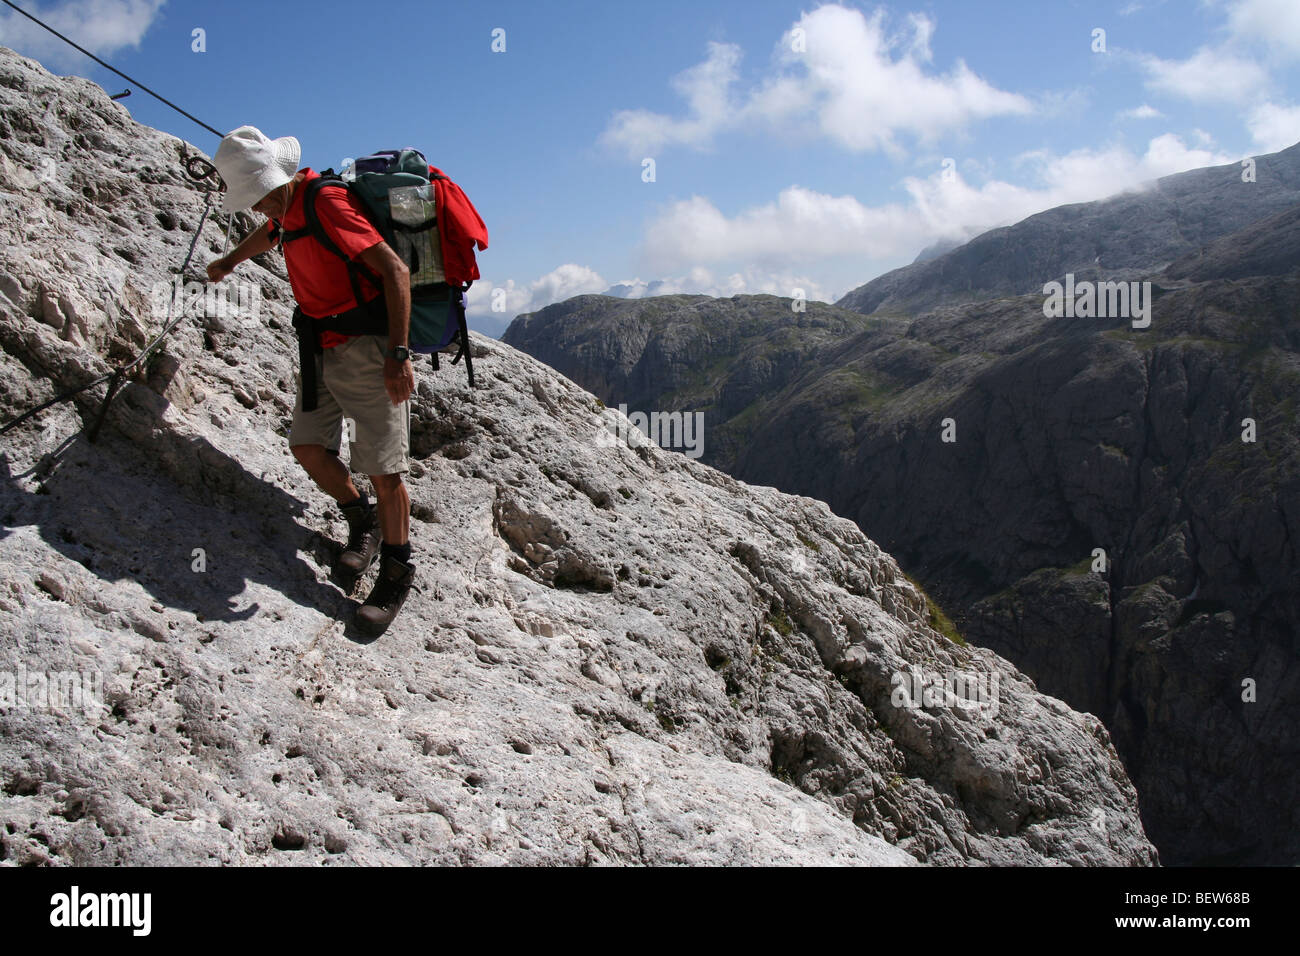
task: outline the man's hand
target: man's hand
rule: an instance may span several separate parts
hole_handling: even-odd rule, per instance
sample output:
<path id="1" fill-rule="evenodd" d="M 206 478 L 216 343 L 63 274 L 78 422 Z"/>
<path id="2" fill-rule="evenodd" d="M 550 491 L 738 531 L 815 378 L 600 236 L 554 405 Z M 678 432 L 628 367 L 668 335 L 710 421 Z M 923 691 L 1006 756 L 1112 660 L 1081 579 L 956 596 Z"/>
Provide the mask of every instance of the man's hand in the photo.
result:
<path id="1" fill-rule="evenodd" d="M 226 255 L 214 261 L 207 266 L 207 275 L 210 281 L 217 282 L 233 272 L 240 263 L 253 257 L 268 252 L 272 247 L 266 227 L 259 227 L 250 232 L 237 246 Z"/>
<path id="2" fill-rule="evenodd" d="M 215 283 L 220 281 L 234 270 L 234 265 L 230 264 L 225 256 L 210 263 L 207 267 L 207 273 L 209 280 Z"/>
<path id="3" fill-rule="evenodd" d="M 408 399 L 414 390 L 414 376 L 412 363 L 408 360 L 400 362 L 391 357 L 385 357 L 384 374 L 385 386 L 390 399 L 395 407 Z"/>

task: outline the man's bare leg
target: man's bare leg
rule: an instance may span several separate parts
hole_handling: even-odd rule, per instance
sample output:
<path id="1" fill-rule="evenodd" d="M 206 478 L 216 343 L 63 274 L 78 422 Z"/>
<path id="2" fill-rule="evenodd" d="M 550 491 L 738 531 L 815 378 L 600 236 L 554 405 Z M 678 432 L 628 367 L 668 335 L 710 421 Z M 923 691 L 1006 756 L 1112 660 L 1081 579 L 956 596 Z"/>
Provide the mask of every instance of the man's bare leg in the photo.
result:
<path id="1" fill-rule="evenodd" d="M 384 544 L 399 546 L 408 544 L 410 518 L 410 499 L 402 479 L 401 473 L 386 475 L 373 475 L 369 476 L 377 498 L 377 510 Z"/>
<path id="2" fill-rule="evenodd" d="M 331 453 L 322 445 L 296 445 L 291 449 L 295 457 L 320 488 L 335 499 L 340 504 L 348 503 L 357 499 L 359 495 L 347 468 L 336 455 Z"/>

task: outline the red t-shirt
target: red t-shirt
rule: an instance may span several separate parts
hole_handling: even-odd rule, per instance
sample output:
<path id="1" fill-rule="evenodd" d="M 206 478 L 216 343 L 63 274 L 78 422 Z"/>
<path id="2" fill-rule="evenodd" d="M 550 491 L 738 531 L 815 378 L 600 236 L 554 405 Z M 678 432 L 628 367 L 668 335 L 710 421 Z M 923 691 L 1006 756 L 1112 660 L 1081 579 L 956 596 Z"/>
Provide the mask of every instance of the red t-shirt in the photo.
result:
<path id="1" fill-rule="evenodd" d="M 314 239 L 307 237 L 283 245 L 290 283 L 296 299 L 305 314 L 320 317 L 341 313 L 357 306 L 347 268 L 339 258 Z M 343 189 L 326 188 L 317 192 L 316 211 L 323 228 L 340 249 L 353 260 L 383 240 L 362 211 L 357 200 Z M 280 224 L 287 231 L 306 227 L 303 205 L 304 186 L 320 174 L 306 167 L 304 180 L 297 187 L 292 201 Z M 346 341 L 352 336 L 324 330 L 321 334 L 322 347 L 329 348 Z M 362 273 L 361 284 L 363 298 L 369 302 L 383 290 Z M 273 222 L 267 222 L 268 234 L 276 227 Z"/>

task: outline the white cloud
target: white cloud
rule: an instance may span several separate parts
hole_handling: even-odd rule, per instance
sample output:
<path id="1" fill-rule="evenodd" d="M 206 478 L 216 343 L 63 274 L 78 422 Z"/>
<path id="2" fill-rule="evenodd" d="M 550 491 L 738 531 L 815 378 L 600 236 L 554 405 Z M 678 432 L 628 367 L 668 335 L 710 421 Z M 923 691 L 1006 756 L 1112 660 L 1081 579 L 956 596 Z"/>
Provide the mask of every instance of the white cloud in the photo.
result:
<path id="1" fill-rule="evenodd" d="M 1300 106 L 1285 106 L 1267 102 L 1252 110 L 1248 117 L 1247 124 L 1253 140 L 1263 152 L 1273 152 L 1289 147 L 1300 141 Z"/>
<path id="2" fill-rule="evenodd" d="M 51 8 L 31 6 L 31 13 L 79 44 L 98 55 L 106 57 L 126 48 L 137 48 L 167 0 L 69 0 Z M 91 62 L 85 56 L 25 17 L 6 8 L 0 15 L 0 34 L 3 44 L 22 54 L 61 68 L 86 70 Z"/>
<path id="3" fill-rule="evenodd" d="M 730 89 L 737 77 L 737 67 L 741 57 L 741 50 L 733 44 L 710 43 L 707 60 L 673 78 L 672 87 L 685 99 L 689 109 L 689 116 L 682 120 L 644 110 L 627 110 L 616 113 L 601 138 L 605 144 L 625 150 L 633 157 L 653 155 L 666 146 L 683 145 L 699 148 L 707 146 L 716 132 L 730 124 L 737 111 L 731 100 Z"/>
<path id="4" fill-rule="evenodd" d="M 781 123 L 798 118 L 790 107 L 803 102 L 813 113 L 815 126 L 827 137 L 854 151 L 898 150 L 897 135 L 906 134 L 925 142 L 992 116 L 1032 113 L 1033 107 L 1025 97 L 993 88 L 959 60 L 948 74 L 927 73 L 924 66 L 931 58 L 929 43 L 935 25 L 927 17 L 910 17 L 911 36 L 886 38 L 882 10 L 868 18 L 856 10 L 826 5 L 802 16 L 795 27 L 805 31 L 806 53 L 792 50 L 793 28 L 781 42 L 782 73 L 770 81 L 752 108 L 770 122 Z"/>
<path id="5" fill-rule="evenodd" d="M 966 240 L 981 232 L 1065 203 L 1093 200 L 1138 187 L 1164 175 L 1202 166 L 1235 162 L 1237 158 L 1189 146 L 1173 133 L 1151 138 L 1144 153 L 1137 154 L 1122 146 L 1077 150 L 1061 156 L 1045 150 L 1022 154 L 1015 163 L 1032 186 L 1021 186 L 993 178 L 974 186 L 959 174 L 946 181 L 941 169 L 927 177 L 908 177 L 901 182 L 909 200 L 872 207 L 849 195 L 833 196 L 795 185 L 781 191 L 775 200 L 728 216 L 703 196 L 672 203 L 646 226 L 642 254 L 657 279 L 630 278 L 610 282 L 591 267 L 568 263 L 530 282 L 476 282 L 469 294 L 470 323 L 480 328 L 504 325 L 513 317 L 583 293 L 603 293 L 629 298 L 684 293 L 724 296 L 763 293 L 789 297 L 802 288 L 810 301 L 833 301 L 868 274 L 870 262 L 909 260 L 917 250 L 940 239 Z M 494 300 L 502 302 L 503 311 L 492 310 Z M 973 162 L 963 167 L 968 172 L 979 168 Z M 834 259 L 846 267 L 831 267 Z"/>
<path id="6" fill-rule="evenodd" d="M 687 115 L 680 118 L 639 109 L 616 112 L 600 139 L 636 159 L 669 145 L 706 148 L 718 132 L 763 126 L 792 136 L 814 131 L 853 151 L 897 151 L 900 134 L 927 142 L 984 118 L 1031 113 L 1034 108 L 1027 98 L 992 87 L 960 60 L 945 74 L 928 70 L 935 22 L 922 14 L 908 15 L 906 28 L 899 35 L 887 36 L 883 11 L 868 17 L 858 10 L 828 4 L 802 16 L 781 39 L 776 65 L 757 86 L 742 95 L 732 92 L 738 80 L 739 47 L 727 44 L 710 44 L 707 60 L 673 79 L 674 86 L 687 102 Z M 803 30 L 803 50 L 794 50 L 794 30 Z"/>
<path id="7" fill-rule="evenodd" d="M 802 290 L 805 298 L 812 301 L 830 301 L 831 297 L 819 283 L 807 275 L 778 271 L 768 271 L 752 266 L 717 276 L 707 268 L 696 266 L 683 275 L 668 277 L 647 282 L 638 278 L 623 280 L 610 286 L 606 293 L 628 298 L 675 294 L 702 294 L 718 297 L 726 297 L 745 294 L 768 294 L 786 297 L 795 295 L 796 290 Z"/>
<path id="8" fill-rule="evenodd" d="M 775 202 L 747 209 L 729 218 L 701 195 L 673 203 L 645 229 L 645 255 L 652 267 L 668 271 L 690 263 L 745 262 L 771 268 L 787 263 L 812 264 L 829 256 L 852 255 L 871 258 L 890 254 L 903 239 L 899 231 L 915 239 L 920 235 L 916 224 L 909 222 L 908 209 L 896 203 L 876 208 L 865 206 L 852 196 L 832 196 L 795 185 L 781 191 Z"/>
<path id="9" fill-rule="evenodd" d="M 1144 104 L 1138 107 L 1126 110 L 1120 112 L 1119 118 L 1124 119 L 1146 120 L 1150 119 L 1163 118 L 1163 113 L 1147 104 Z"/>
<path id="10" fill-rule="evenodd" d="M 1151 13 L 1165 5 L 1169 0 L 1146 0 L 1142 2 L 1134 0 L 1118 10 L 1120 16 L 1128 17 L 1144 11 Z M 1217 0 L 1201 0 L 1205 3 L 1213 3 Z M 1184 3 L 1188 0 L 1175 0 L 1175 2 Z"/>
<path id="11" fill-rule="evenodd" d="M 1264 151 L 1274 151 L 1293 144 L 1300 138 L 1295 108 L 1271 102 L 1278 92 L 1276 80 L 1269 73 L 1283 61 L 1300 60 L 1300 3 L 1295 0 L 1204 0 L 1205 5 L 1217 9 L 1224 17 L 1217 43 L 1202 46 L 1186 59 L 1168 60 L 1147 54 L 1132 55 L 1145 74 L 1148 90 L 1198 103 L 1229 103 L 1241 107 L 1244 121 L 1255 143 Z M 1147 118 L 1136 114 L 1150 107 L 1145 106 L 1119 114 L 1124 118 Z M 1202 130 L 1192 130 L 1205 146 L 1213 141 Z"/>
<path id="12" fill-rule="evenodd" d="M 1167 134 L 1152 139 L 1141 156 L 1121 146 L 1079 150 L 1059 156 L 1045 150 L 1021 155 L 1017 162 L 1035 186 L 1022 186 L 996 179 L 974 186 L 959 175 L 945 181 L 941 170 L 926 178 L 908 177 L 902 182 L 910 201 L 867 207 L 852 196 L 834 196 L 797 186 L 782 190 L 775 201 L 740 211 L 730 217 L 700 195 L 671 204 L 647 226 L 644 241 L 645 260 L 664 273 L 691 264 L 753 263 L 765 269 L 815 268 L 832 259 L 887 260 L 908 256 L 939 239 L 963 239 L 1061 204 L 1099 199 L 1178 171 L 1236 161 L 1231 157 L 1187 146 L 1178 136 Z"/>
<path id="13" fill-rule="evenodd" d="M 530 284 L 531 303 L 559 301 L 580 294 L 601 291 L 606 285 L 603 279 L 594 271 L 589 268 L 570 263 L 563 265 Z"/>
<path id="14" fill-rule="evenodd" d="M 1262 43 L 1273 52 L 1283 57 L 1300 59 L 1300 5 L 1293 0 L 1237 0 L 1230 5 L 1228 12 L 1228 27 L 1234 36 L 1243 40 Z"/>
<path id="15" fill-rule="evenodd" d="M 582 294 L 603 292 L 610 284 L 591 268 L 567 262 L 546 274 L 526 284 L 517 284 L 512 278 L 498 285 L 488 281 L 476 281 L 467 295 L 466 316 L 511 316 L 540 309 L 546 305 Z"/>
<path id="16" fill-rule="evenodd" d="M 1146 155 L 1142 158 L 1141 167 L 1147 179 L 1155 178 L 1191 169 L 1237 162 L 1240 157 L 1221 153 L 1214 153 L 1207 149 L 1188 148 L 1177 135 L 1167 133 L 1150 141 Z M 1200 130 L 1196 130 L 1203 144 L 1212 143 L 1212 137 Z"/>
<path id="17" fill-rule="evenodd" d="M 1147 87 L 1153 91 L 1197 102 L 1219 102 L 1238 103 L 1246 101 L 1268 85 L 1268 74 L 1257 62 L 1224 49 L 1208 47 L 1199 48 L 1191 57 L 1184 60 L 1166 60 L 1149 54 L 1139 56 L 1139 63 L 1147 75 Z"/>
<path id="18" fill-rule="evenodd" d="M 914 13 L 908 13 L 907 18 L 911 31 L 910 38 L 905 35 L 894 40 L 891 45 L 898 46 L 905 44 L 908 52 L 915 60 L 922 62 L 932 62 L 933 58 L 930 42 L 936 26 L 935 22 L 924 14 Z"/>

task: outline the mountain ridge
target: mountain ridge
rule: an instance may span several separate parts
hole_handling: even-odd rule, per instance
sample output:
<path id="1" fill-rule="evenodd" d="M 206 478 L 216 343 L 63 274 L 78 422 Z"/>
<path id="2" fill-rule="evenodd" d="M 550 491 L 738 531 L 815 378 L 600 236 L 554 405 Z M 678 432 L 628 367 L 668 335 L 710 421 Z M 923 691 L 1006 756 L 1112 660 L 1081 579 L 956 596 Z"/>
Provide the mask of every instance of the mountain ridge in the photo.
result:
<path id="1" fill-rule="evenodd" d="M 886 273 L 842 296 L 835 305 L 868 314 L 882 312 L 915 314 L 948 304 L 1036 292 L 1043 283 L 1073 273 L 1082 280 L 1104 274 L 1108 279 L 1122 280 L 1157 271 L 1179 258 L 1266 215 L 1266 210 L 1300 202 L 1300 143 L 1279 152 L 1253 157 L 1255 181 L 1244 183 L 1241 164 L 1208 167 L 1162 177 L 1144 189 L 1125 192 L 1097 201 L 1067 204 L 1035 214 L 1017 223 L 984 232 L 952 250 Z"/>

